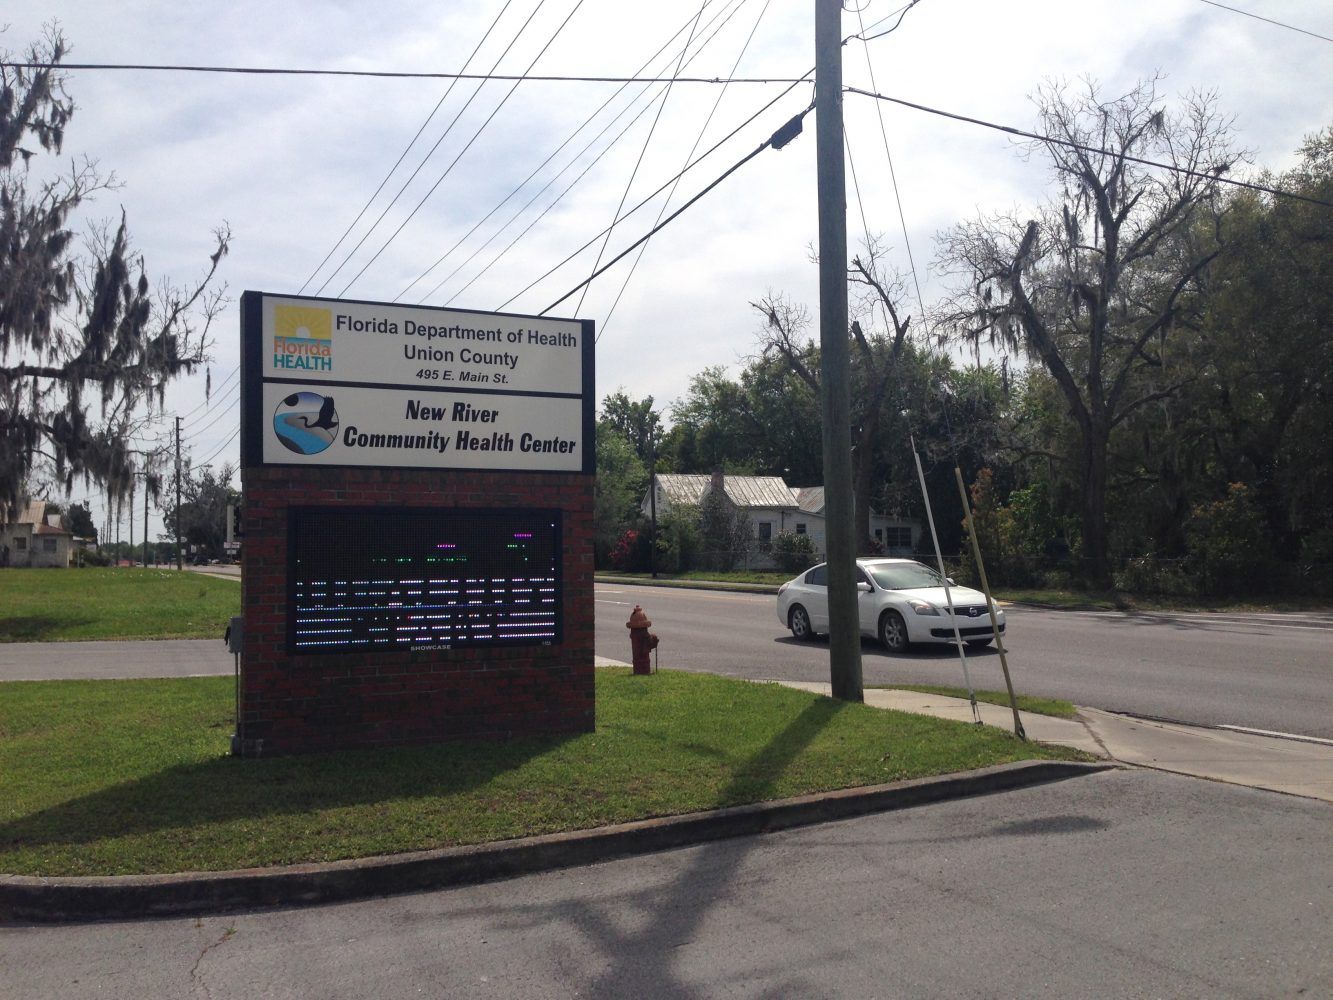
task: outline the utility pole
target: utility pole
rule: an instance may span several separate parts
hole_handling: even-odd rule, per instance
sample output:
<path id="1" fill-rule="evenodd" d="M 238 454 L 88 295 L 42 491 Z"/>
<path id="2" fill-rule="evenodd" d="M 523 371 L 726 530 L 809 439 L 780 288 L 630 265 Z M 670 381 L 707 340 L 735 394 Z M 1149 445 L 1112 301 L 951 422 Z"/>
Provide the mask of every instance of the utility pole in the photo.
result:
<path id="1" fill-rule="evenodd" d="M 181 538 L 181 417 L 177 416 L 175 420 L 175 477 L 176 509 L 175 526 L 177 567 L 178 571 L 183 570 L 183 558 Z"/>
<path id="2" fill-rule="evenodd" d="M 651 532 L 649 550 L 649 567 L 652 579 L 657 579 L 658 575 L 655 562 L 655 552 L 657 536 L 657 515 L 656 494 L 657 490 L 656 475 L 656 447 L 655 434 L 650 432 L 649 440 L 650 448 L 650 514 Z"/>
<path id="3" fill-rule="evenodd" d="M 128 506 L 129 520 L 129 538 L 128 557 L 129 567 L 133 568 L 135 560 L 135 551 L 133 526 L 134 504 L 135 493 L 134 486 L 134 477 L 138 474 L 133 472 L 131 476 L 130 493 L 130 501 Z M 145 523 L 145 533 L 146 531 L 146 521 Z"/>
<path id="4" fill-rule="evenodd" d="M 821 399 L 824 470 L 831 687 L 833 698 L 858 702 L 864 701 L 855 563 L 854 522 L 851 461 L 845 167 L 843 147 L 841 0 L 815 0 L 816 77 L 815 81 L 820 289 Z"/>
<path id="5" fill-rule="evenodd" d="M 145 570 L 149 564 L 149 541 L 148 536 L 149 494 L 148 473 L 146 466 L 144 476 L 144 554 L 143 563 Z"/>

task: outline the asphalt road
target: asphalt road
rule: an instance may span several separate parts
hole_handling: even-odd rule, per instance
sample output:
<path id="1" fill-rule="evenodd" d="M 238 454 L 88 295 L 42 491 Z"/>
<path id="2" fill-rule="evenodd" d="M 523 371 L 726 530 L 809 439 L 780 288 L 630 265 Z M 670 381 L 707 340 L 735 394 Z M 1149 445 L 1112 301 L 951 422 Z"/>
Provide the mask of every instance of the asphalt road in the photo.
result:
<path id="1" fill-rule="evenodd" d="M 315 997 L 350 1000 L 429 996 L 490 998 L 881 997 L 1225 997 L 1328 996 L 1333 990 L 1333 909 L 1328 876 L 1333 864 L 1328 804 L 1154 772 L 1109 772 L 1047 786 L 683 849 L 486 885 L 314 908 L 62 927 L 0 926 L 5 1000 L 100 997 Z"/>
<path id="2" fill-rule="evenodd" d="M 1234 725 L 1333 739 L 1333 613 L 1289 614 L 1141 614 L 1072 612 L 1009 608 L 1006 647 L 1017 692 L 1063 698 L 1080 705 L 1201 725 Z M 797 643 L 777 620 L 773 596 L 607 584 L 597 586 L 597 654 L 627 662 L 631 657 L 626 622 L 634 604 L 643 605 L 661 641 L 658 653 L 660 667 L 785 680 L 828 680 L 828 642 Z M 864 683 L 932 683 L 963 686 L 962 666 L 953 647 L 925 648 L 894 656 L 869 639 L 862 644 Z M 996 651 L 968 651 L 969 670 L 976 688 L 1002 690 L 1005 684 Z"/>
<path id="3" fill-rule="evenodd" d="M 1059 697 L 1086 706 L 1201 725 L 1234 725 L 1333 740 L 1333 613 L 1279 615 L 1082 613 L 1010 608 L 1007 646 L 1016 689 L 1021 693 Z M 597 655 L 626 662 L 631 658 L 626 622 L 635 603 L 645 608 L 661 641 L 660 666 L 755 678 L 828 681 L 828 642 L 797 643 L 778 622 L 772 596 L 617 585 L 596 585 Z M 0 644 L 0 679 L 147 677 L 232 673 L 233 660 L 218 640 L 105 643 Z M 951 647 L 927 648 L 893 656 L 868 639 L 862 646 L 865 683 L 939 683 L 962 686 L 962 667 Z M 968 660 L 974 687 L 1004 689 L 997 653 L 969 651 Z"/>

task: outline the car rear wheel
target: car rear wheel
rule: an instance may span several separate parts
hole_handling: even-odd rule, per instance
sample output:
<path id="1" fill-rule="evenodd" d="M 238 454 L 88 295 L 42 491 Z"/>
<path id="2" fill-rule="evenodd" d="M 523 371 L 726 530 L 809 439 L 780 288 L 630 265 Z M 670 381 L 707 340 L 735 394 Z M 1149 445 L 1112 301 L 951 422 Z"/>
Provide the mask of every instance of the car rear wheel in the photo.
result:
<path id="1" fill-rule="evenodd" d="M 882 643 L 890 652 L 897 653 L 906 651 L 910 644 L 904 619 L 896 610 L 886 610 L 879 620 L 879 637 Z"/>
<path id="2" fill-rule="evenodd" d="M 789 627 L 793 635 L 797 640 L 806 641 L 810 640 L 815 636 L 808 613 L 801 605 L 794 605 L 789 614 Z"/>

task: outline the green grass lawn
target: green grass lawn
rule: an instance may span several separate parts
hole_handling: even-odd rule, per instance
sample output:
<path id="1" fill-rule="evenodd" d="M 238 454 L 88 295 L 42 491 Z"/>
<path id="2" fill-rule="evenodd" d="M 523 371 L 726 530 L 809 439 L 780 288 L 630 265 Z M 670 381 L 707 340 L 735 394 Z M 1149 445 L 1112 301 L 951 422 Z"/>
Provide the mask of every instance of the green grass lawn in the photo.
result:
<path id="1" fill-rule="evenodd" d="M 0 687 L 0 872 L 31 875 L 90 875 L 223 869 L 326 860 L 493 841 L 970 769 L 1024 759 L 1087 759 L 1074 751 L 1020 742 L 1004 731 L 842 703 L 778 686 L 673 671 L 636 678 L 625 669 L 598 670 L 597 732 L 575 736 L 242 760 L 226 755 L 233 723 L 231 677 L 112 681 L 10 682 Z"/>
<path id="2" fill-rule="evenodd" d="M 1019 694 L 1017 700 L 1019 711 L 1071 719 L 1077 714 L 1075 705 L 1065 700 Z M 913 691 L 967 700 L 967 688 L 938 685 L 896 684 L 866 685 L 876 688 Z M 1010 704 L 1007 692 L 974 690 L 977 701 L 1002 706 L 1008 708 Z"/>
<path id="3" fill-rule="evenodd" d="M 0 642 L 24 642 L 121 639 L 220 638 L 230 616 L 240 614 L 240 581 L 166 569 L 113 568 L 53 569 L 0 568 Z"/>

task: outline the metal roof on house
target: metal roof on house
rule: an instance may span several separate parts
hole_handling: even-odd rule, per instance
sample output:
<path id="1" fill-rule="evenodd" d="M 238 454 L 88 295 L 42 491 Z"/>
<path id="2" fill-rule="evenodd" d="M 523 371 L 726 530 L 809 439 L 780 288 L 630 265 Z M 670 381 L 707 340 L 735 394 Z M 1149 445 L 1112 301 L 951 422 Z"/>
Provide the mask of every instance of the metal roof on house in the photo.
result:
<path id="1" fill-rule="evenodd" d="M 813 514 L 822 514 L 825 506 L 825 489 L 821 486 L 814 486 L 810 487 L 792 487 L 791 491 L 798 505 L 802 511 Z"/>
<path id="2" fill-rule="evenodd" d="M 797 506 L 791 491 L 781 477 L 737 476 L 723 476 L 723 492 L 736 507 L 789 509 Z M 659 474 L 656 481 L 670 503 L 700 504 L 709 489 L 712 476 L 700 474 Z"/>

